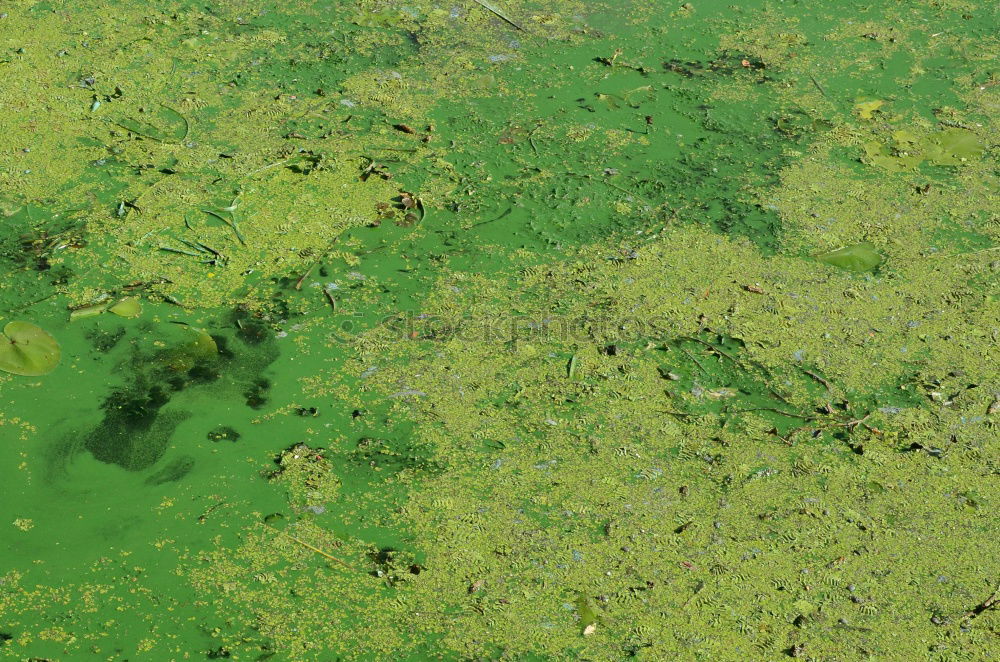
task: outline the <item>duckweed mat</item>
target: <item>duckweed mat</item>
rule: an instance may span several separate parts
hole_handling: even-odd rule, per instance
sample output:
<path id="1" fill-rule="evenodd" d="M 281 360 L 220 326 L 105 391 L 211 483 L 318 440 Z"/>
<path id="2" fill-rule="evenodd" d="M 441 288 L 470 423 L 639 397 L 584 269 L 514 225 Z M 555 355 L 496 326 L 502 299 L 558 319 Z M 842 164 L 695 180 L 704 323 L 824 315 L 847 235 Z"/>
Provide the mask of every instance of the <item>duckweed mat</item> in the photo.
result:
<path id="1" fill-rule="evenodd" d="M 959 0 L 678 2 L 643 0 L 430 0 L 146 2 L 8 0 L 0 9 L 0 658 L 15 660 L 522 660 L 988 660 L 1000 656 L 1000 546 L 997 542 L 1000 300 L 1000 13 L 990 4 Z"/>

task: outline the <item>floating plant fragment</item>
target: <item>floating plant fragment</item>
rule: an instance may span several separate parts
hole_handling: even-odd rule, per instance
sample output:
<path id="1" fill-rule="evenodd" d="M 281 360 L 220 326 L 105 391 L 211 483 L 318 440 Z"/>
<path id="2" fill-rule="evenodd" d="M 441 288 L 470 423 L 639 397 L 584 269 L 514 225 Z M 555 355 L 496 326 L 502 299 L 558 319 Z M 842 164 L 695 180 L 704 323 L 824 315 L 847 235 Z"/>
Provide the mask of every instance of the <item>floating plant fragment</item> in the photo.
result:
<path id="1" fill-rule="evenodd" d="M 106 312 L 110 312 L 121 317 L 130 318 L 134 318 L 141 314 L 141 306 L 139 300 L 134 297 L 126 297 L 116 302 L 110 303 L 106 301 L 90 305 L 72 310 L 70 314 L 70 321 L 74 321 L 100 315 Z"/>
<path id="2" fill-rule="evenodd" d="M 817 259 L 822 262 L 839 268 L 858 273 L 872 271 L 882 263 L 882 257 L 870 242 L 863 242 L 819 255 Z"/>
<path id="3" fill-rule="evenodd" d="M 20 321 L 13 321 L 4 326 L 3 339 L 0 339 L 0 370 L 23 376 L 40 376 L 52 372 L 59 363 L 61 354 L 57 341 L 48 333 L 34 324 Z"/>
<path id="4" fill-rule="evenodd" d="M 191 354 L 198 358 L 207 358 L 217 355 L 219 351 L 218 346 L 214 338 L 206 330 L 195 327 L 189 327 L 196 335 L 195 339 L 187 346 Z"/>
<path id="5" fill-rule="evenodd" d="M 579 618 L 578 624 L 581 628 L 583 635 L 590 635 L 595 631 L 598 620 L 598 614 L 591 600 L 584 593 L 579 593 L 575 603 L 576 611 Z"/>
<path id="6" fill-rule="evenodd" d="M 79 319 L 83 319 L 96 316 L 104 313 L 108 308 L 107 302 L 103 302 L 75 309 L 70 312 L 70 321 L 75 321 Z"/>
<path id="7" fill-rule="evenodd" d="M 139 300 L 134 297 L 128 297 L 119 301 L 108 308 L 108 311 L 116 315 L 127 318 L 133 318 L 141 315 L 141 306 Z"/>

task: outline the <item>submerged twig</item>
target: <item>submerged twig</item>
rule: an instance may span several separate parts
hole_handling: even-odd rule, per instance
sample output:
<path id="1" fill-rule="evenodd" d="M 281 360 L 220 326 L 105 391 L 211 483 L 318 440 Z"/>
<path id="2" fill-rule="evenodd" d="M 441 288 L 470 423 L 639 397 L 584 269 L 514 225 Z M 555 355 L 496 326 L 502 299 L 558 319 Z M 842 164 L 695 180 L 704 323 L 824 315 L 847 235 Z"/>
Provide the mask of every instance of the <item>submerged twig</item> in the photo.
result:
<path id="1" fill-rule="evenodd" d="M 486 0 L 474 0 L 475 2 L 488 11 L 492 13 L 507 23 L 519 30 L 524 31 L 524 28 L 519 25 L 507 16 L 496 6 Z"/>
<path id="2" fill-rule="evenodd" d="M 964 618 L 972 618 L 991 608 L 1000 601 L 1000 584 L 992 595 L 964 615 Z"/>
<path id="3" fill-rule="evenodd" d="M 276 528 L 266 523 L 262 524 L 279 534 L 284 536 L 302 546 L 330 560 L 340 564 L 349 569 L 355 569 L 344 561 L 298 538 Z"/>
<path id="4" fill-rule="evenodd" d="M 821 384 L 829 391 L 833 390 L 830 384 L 826 379 L 815 373 L 811 371 L 807 370 L 803 368 L 799 368 L 803 373 L 812 378 Z"/>
<path id="5" fill-rule="evenodd" d="M 180 117 L 184 124 L 184 132 L 182 136 L 174 138 L 167 136 L 158 136 L 144 127 L 130 126 L 123 121 L 111 120 L 107 121 L 128 131 L 162 143 L 183 143 L 187 138 L 190 132 L 190 122 L 182 113 L 166 105 L 161 103 L 160 106 Z M 160 131 L 157 127 L 147 122 L 141 122 L 154 131 Z M 135 122 L 136 126 L 141 123 Z"/>
<path id="6" fill-rule="evenodd" d="M 686 355 L 706 374 L 708 374 L 708 372 L 692 353 L 687 350 L 683 348 L 680 348 L 682 352 Z"/>
<path id="7" fill-rule="evenodd" d="M 712 344 L 693 336 L 679 336 L 680 339 L 689 340 L 699 343 L 707 347 L 730 360 L 735 364 L 739 364 L 736 358 L 732 356 L 718 347 Z"/>
<path id="8" fill-rule="evenodd" d="M 931 259 L 943 257 L 948 258 L 961 257 L 971 255 L 975 255 L 987 252 L 1000 250 L 1000 246 L 994 246 L 973 251 L 962 253 L 944 255 L 940 254 L 931 255 L 926 257 Z"/>
<path id="9" fill-rule="evenodd" d="M 297 281 L 294 287 L 295 290 L 301 290 L 304 281 L 311 273 L 318 262 L 314 262 L 309 265 L 307 269 Z"/>
<path id="10" fill-rule="evenodd" d="M 513 207 L 510 207 L 498 216 L 492 219 L 489 219 L 472 225 L 465 229 L 469 230 L 491 223 L 492 223 L 505 217 L 513 211 Z"/>
<path id="11" fill-rule="evenodd" d="M 324 288 L 323 290 L 324 294 L 330 305 L 334 313 L 336 312 L 337 308 L 336 301 L 328 289 Z"/>
<path id="12" fill-rule="evenodd" d="M 295 290 L 301 290 L 303 283 L 317 265 L 321 263 L 328 255 L 334 246 L 339 240 L 339 236 L 332 239 L 326 248 L 308 267 L 301 277 L 299 278 L 294 287 Z"/>
<path id="13" fill-rule="evenodd" d="M 158 250 L 169 252 L 186 255 L 188 256 L 201 257 L 198 253 L 196 253 L 175 248 L 166 246 L 160 246 Z"/>
<path id="14" fill-rule="evenodd" d="M 759 407 L 755 408 L 751 408 L 735 410 L 731 410 L 735 413 L 740 413 L 758 411 L 770 411 L 787 417 L 796 418 L 808 421 L 815 420 L 817 417 L 799 414 L 785 411 L 772 407 Z"/>
<path id="15" fill-rule="evenodd" d="M 243 237 L 236 224 L 234 216 L 232 219 L 227 219 L 222 215 L 216 211 L 205 209 L 201 209 L 202 212 L 215 217 L 222 221 L 232 229 L 236 237 L 242 245 L 246 245 L 246 242 Z M 232 211 L 229 215 L 233 216 Z"/>
<path id="16" fill-rule="evenodd" d="M 826 92 L 817 80 L 812 74 L 809 74 L 809 77 L 813 84 L 824 97 L 828 97 Z"/>

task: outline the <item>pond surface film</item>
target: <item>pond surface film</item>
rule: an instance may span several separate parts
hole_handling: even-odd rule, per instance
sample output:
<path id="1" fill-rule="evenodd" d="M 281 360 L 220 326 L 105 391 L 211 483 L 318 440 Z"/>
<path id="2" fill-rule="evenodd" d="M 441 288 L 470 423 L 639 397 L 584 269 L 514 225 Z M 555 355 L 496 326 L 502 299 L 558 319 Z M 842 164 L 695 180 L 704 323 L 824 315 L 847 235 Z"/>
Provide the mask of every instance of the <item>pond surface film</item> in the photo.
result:
<path id="1" fill-rule="evenodd" d="M 1000 426 L 1000 200 L 998 183 L 1000 14 L 986 2 L 714 2 L 511 0 L 218 2 L 10 1 L 0 9 L 0 659 L 22 660 L 411 660 L 985 660 L 1000 656 L 1000 546 L 996 543 Z"/>

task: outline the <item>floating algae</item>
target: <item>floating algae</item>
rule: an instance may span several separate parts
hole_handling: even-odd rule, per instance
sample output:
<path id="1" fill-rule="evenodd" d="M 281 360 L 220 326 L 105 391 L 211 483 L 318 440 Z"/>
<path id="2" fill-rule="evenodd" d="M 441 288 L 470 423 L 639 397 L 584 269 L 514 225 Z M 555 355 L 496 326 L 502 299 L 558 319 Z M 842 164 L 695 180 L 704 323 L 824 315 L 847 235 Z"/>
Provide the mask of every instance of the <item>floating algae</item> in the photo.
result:
<path id="1" fill-rule="evenodd" d="M 865 163 L 878 166 L 890 172 L 899 172 L 913 170 L 924 163 L 937 166 L 966 166 L 980 159 L 985 149 L 981 139 L 972 131 L 960 128 L 948 128 L 942 131 L 920 136 L 906 129 L 900 129 L 893 132 L 890 140 L 886 142 L 876 139 L 865 142 L 862 147 L 863 155 L 862 159 Z"/>
<path id="2" fill-rule="evenodd" d="M 984 151 L 984 147 L 979 137 L 971 131 L 960 128 L 950 128 L 929 136 L 925 140 L 925 151 L 928 160 L 936 165 L 964 165 L 981 156 Z"/>
<path id="3" fill-rule="evenodd" d="M 907 659 L 994 657 L 996 578 L 980 559 L 996 555 L 990 518 L 995 376 L 983 359 L 995 340 L 996 168 L 969 136 L 991 151 L 997 136 L 989 12 L 966 0 L 818 6 L 757 0 L 742 4 L 559 0 L 292 2 L 254 13 L 238 2 L 143 8 L 112 1 L 25 2 L 5 6 L 2 102 L 17 115 L 0 137 L 0 185 L 13 202 L 0 234 L 2 320 L 29 319 L 59 338 L 66 379 L 0 376 L 0 467 L 6 480 L 0 511 L 0 655 L 18 659 L 450 660 Z M 817 254 L 868 240 L 892 270 L 877 278 L 816 259 Z M 126 296 L 141 300 L 142 316 L 126 322 L 109 309 Z M 65 310 L 92 304 L 94 318 L 68 325 Z"/>
<path id="4" fill-rule="evenodd" d="M 819 261 L 839 268 L 858 273 L 862 273 L 874 270 L 882 263 L 882 257 L 870 242 L 862 242 L 816 256 Z"/>

